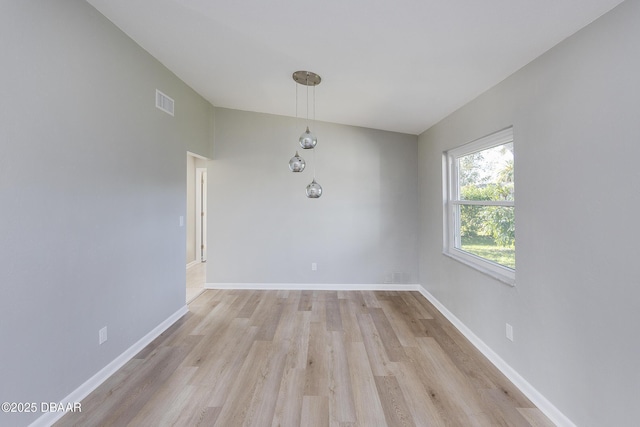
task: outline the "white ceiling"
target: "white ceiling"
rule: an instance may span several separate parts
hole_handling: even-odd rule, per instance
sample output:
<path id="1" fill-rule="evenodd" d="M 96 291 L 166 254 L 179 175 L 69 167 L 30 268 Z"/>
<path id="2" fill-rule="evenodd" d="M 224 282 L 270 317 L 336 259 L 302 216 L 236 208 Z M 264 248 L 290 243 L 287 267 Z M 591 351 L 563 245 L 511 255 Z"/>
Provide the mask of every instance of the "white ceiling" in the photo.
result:
<path id="1" fill-rule="evenodd" d="M 622 2 L 615 0 L 270 0 L 86 0 L 140 45 L 215 106 L 296 117 L 295 84 L 290 75 L 297 70 L 308 70 L 320 74 L 323 80 L 316 90 L 316 120 L 415 134 L 420 133 L 511 74 L 550 48 Z M 299 86 L 301 94 L 298 115 L 305 116 L 304 86 Z"/>

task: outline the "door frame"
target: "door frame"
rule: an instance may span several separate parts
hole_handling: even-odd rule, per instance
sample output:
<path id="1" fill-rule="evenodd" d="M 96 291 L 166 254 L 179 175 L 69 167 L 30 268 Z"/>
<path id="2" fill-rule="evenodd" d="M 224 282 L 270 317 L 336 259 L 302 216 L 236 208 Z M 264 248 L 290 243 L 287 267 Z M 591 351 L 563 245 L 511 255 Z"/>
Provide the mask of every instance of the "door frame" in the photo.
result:
<path id="1" fill-rule="evenodd" d="M 196 220 L 195 224 L 196 242 L 196 261 L 201 262 L 206 262 L 207 258 L 207 168 L 196 168 L 196 176 L 195 183 L 196 189 L 195 194 L 196 202 Z"/>

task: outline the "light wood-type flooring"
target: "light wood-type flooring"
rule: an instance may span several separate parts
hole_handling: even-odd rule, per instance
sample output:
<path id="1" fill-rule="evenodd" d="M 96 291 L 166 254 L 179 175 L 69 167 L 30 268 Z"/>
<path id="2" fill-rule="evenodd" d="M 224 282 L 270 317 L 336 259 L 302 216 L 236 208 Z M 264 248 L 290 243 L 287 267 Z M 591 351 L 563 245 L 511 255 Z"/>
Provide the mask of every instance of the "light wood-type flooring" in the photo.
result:
<path id="1" fill-rule="evenodd" d="M 189 303 L 199 296 L 204 290 L 204 286 L 206 281 L 206 263 L 198 263 L 186 269 L 186 302 Z"/>
<path id="2" fill-rule="evenodd" d="M 207 290 L 190 304 L 190 312 L 156 339 L 84 400 L 81 413 L 67 414 L 55 426 L 306 426 L 364 426 L 548 426 L 553 424 L 445 319 L 423 296 L 416 292 Z"/>

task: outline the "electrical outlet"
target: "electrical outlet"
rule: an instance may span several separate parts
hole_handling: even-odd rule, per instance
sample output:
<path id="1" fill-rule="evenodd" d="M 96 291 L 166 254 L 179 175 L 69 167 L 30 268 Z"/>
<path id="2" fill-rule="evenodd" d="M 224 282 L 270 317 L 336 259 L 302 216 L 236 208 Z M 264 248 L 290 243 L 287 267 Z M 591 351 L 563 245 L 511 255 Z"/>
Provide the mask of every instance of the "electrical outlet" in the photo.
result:
<path id="1" fill-rule="evenodd" d="M 317 263 L 313 262 L 312 264 L 311 262 L 311 270 L 313 271 L 317 271 Z"/>
<path id="2" fill-rule="evenodd" d="M 179 227 L 183 227 L 184 225 L 184 216 L 179 216 Z"/>
<path id="3" fill-rule="evenodd" d="M 507 323 L 506 326 L 506 337 L 511 341 L 513 341 L 514 340 L 513 335 L 513 326 Z"/>
<path id="4" fill-rule="evenodd" d="M 105 326 L 99 330 L 99 343 L 100 345 L 107 341 L 107 327 Z"/>

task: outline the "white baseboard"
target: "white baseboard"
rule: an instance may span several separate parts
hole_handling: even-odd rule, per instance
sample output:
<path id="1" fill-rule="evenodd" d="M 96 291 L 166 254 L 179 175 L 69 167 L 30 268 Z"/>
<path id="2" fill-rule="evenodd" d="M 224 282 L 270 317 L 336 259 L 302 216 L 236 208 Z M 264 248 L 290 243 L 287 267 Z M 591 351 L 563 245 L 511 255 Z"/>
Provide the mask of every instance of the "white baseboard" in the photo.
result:
<path id="1" fill-rule="evenodd" d="M 151 342 L 188 312 L 188 307 L 185 305 L 160 324 L 125 351 L 115 359 L 62 400 L 59 402 L 66 406 L 69 403 L 79 402 L 93 391 Z M 30 427 L 47 427 L 52 425 L 66 414 L 63 412 L 50 412 L 42 415 L 31 424 Z"/>
<path id="2" fill-rule="evenodd" d="M 429 301 L 495 366 L 533 403 L 555 424 L 560 427 L 576 427 L 574 423 L 560 411 L 496 353 L 478 337 L 459 319 L 452 313 L 439 301 L 423 287 L 419 285 L 419 292 Z"/>
<path id="3" fill-rule="evenodd" d="M 420 285 L 414 284 L 313 284 L 291 283 L 205 283 L 205 289 L 231 289 L 254 290 L 320 290 L 343 291 L 372 290 L 370 291 L 417 291 L 421 289 Z"/>

